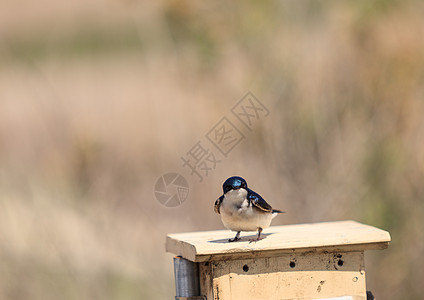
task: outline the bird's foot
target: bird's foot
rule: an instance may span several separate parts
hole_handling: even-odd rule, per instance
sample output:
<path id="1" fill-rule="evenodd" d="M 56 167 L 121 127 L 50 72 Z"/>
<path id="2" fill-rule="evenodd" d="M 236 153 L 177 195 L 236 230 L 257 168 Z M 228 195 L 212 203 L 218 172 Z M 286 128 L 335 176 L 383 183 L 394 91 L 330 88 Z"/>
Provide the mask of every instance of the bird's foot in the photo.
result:
<path id="1" fill-rule="evenodd" d="M 236 237 L 233 238 L 228 240 L 228 242 L 235 242 L 240 240 L 242 238 Z"/>

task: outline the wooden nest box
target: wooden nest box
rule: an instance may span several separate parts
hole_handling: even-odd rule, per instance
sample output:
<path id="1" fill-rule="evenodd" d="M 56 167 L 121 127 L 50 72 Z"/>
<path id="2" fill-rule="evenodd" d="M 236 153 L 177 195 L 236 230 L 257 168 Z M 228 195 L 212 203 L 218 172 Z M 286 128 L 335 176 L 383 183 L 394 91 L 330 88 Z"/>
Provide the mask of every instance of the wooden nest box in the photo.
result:
<path id="1" fill-rule="evenodd" d="M 256 235 L 242 236 L 241 241 L 229 243 L 228 239 L 234 234 L 228 230 L 171 234 L 167 235 L 166 250 L 178 256 L 174 260 L 174 268 L 177 294 L 176 299 L 205 299 L 209 300 L 248 299 L 326 299 L 367 300 L 364 255 L 364 250 L 379 250 L 387 248 L 390 241 L 390 234 L 383 230 L 353 221 L 332 222 L 281 226 L 269 227 L 263 234 L 263 239 L 256 242 L 248 242 Z"/>

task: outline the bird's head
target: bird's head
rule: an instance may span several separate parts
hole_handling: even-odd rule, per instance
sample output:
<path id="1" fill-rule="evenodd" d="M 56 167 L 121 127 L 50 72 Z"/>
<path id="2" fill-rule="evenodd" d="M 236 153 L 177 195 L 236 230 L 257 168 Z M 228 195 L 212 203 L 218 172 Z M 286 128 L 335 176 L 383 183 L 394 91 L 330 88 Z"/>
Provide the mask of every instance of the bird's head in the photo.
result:
<path id="1" fill-rule="evenodd" d="M 224 182 L 223 187 L 223 191 L 225 195 L 228 191 L 234 190 L 237 190 L 241 188 L 247 189 L 247 184 L 246 180 L 241 177 L 235 176 L 229 178 Z"/>

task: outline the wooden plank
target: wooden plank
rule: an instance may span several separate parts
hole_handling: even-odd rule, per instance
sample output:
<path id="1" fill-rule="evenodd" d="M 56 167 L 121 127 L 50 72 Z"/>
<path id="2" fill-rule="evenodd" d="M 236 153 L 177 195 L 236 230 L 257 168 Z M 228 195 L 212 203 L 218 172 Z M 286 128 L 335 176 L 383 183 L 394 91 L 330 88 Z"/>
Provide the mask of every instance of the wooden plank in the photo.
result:
<path id="1" fill-rule="evenodd" d="M 234 233 L 227 230 L 169 234 L 166 240 L 166 251 L 176 254 L 195 262 L 264 257 L 270 257 L 293 252 L 316 252 L 357 251 L 387 248 L 391 239 L 389 232 L 353 221 L 339 221 L 337 222 L 329 222 L 305 224 L 277 226 L 266 229 L 263 234 L 264 239 L 250 243 L 249 239 L 255 238 L 255 234 L 243 233 L 239 242 L 229 243 L 228 239 L 233 237 Z"/>
<path id="2" fill-rule="evenodd" d="M 214 299 L 213 285 L 212 268 L 212 263 L 208 262 L 202 262 L 204 263 L 199 263 L 199 274 L 200 290 L 200 294 L 206 296 L 206 299 Z"/>
<path id="3" fill-rule="evenodd" d="M 287 254 L 281 257 L 223 261 L 211 263 L 199 263 L 200 269 L 212 277 L 212 286 L 207 283 L 200 292 L 209 299 L 223 300 L 252 299 L 317 299 L 350 296 L 354 299 L 366 299 L 366 284 L 363 252 L 349 252 L 345 253 L 307 254 Z"/>

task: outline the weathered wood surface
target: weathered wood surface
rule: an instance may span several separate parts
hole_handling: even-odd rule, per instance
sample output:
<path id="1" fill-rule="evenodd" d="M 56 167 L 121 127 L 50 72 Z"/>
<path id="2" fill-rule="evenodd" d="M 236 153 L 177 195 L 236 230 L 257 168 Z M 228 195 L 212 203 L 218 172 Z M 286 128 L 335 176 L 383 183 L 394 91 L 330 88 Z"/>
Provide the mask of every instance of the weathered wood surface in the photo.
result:
<path id="1" fill-rule="evenodd" d="M 234 237 L 234 233 L 227 230 L 169 234 L 166 240 L 166 251 L 179 255 L 194 262 L 215 261 L 230 259 L 245 259 L 263 257 L 273 257 L 288 253 L 311 252 L 338 252 L 361 251 L 375 249 L 386 249 L 391 239 L 389 232 L 353 221 L 339 221 L 337 222 L 329 222 L 305 224 L 277 226 L 271 227 L 264 231 L 262 240 L 250 243 L 249 239 L 255 238 L 255 234 L 243 233 L 241 241 L 229 243 L 228 239 Z"/>
<path id="2" fill-rule="evenodd" d="M 206 295 L 208 299 L 222 300 L 295 299 L 317 299 L 350 296 L 354 299 L 366 299 L 366 284 L 363 252 L 343 252 L 339 253 L 311 253 L 289 254 L 277 257 L 208 262 L 199 263 L 201 290 L 201 295 Z"/>

